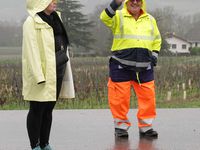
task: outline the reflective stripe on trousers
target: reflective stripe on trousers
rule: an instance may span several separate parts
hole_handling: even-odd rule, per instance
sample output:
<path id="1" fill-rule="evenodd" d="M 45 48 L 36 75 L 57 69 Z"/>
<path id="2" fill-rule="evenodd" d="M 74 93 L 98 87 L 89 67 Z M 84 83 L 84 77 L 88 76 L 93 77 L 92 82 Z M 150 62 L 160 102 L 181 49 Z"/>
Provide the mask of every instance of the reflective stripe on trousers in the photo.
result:
<path id="1" fill-rule="evenodd" d="M 153 126 L 152 125 L 153 119 L 154 119 L 156 115 L 155 104 L 155 92 L 154 81 L 147 82 L 145 83 L 141 83 L 141 85 L 134 81 L 118 82 L 114 82 L 110 79 L 109 78 L 108 85 L 108 94 L 109 104 L 114 120 L 121 120 L 121 127 L 115 123 L 115 127 L 121 128 L 124 129 L 124 128 L 128 129 L 131 125 L 130 122 L 126 122 L 128 119 L 127 115 L 129 110 L 130 104 L 131 86 L 133 86 L 138 99 L 138 114 L 137 112 L 138 124 L 139 128 L 144 128 Z"/>
<path id="2" fill-rule="evenodd" d="M 124 129 L 124 130 L 128 130 L 131 125 L 129 121 L 130 120 L 126 120 L 114 119 L 114 124 L 115 128 Z"/>
<path id="3" fill-rule="evenodd" d="M 139 128 L 145 127 L 152 126 L 152 123 L 156 115 L 156 111 L 155 94 L 155 85 L 154 81 L 149 81 L 151 82 L 143 83 L 140 86 L 138 83 L 134 82 L 133 83 L 134 90 L 137 96 L 138 100 L 138 114 L 137 112 L 138 124 Z"/>

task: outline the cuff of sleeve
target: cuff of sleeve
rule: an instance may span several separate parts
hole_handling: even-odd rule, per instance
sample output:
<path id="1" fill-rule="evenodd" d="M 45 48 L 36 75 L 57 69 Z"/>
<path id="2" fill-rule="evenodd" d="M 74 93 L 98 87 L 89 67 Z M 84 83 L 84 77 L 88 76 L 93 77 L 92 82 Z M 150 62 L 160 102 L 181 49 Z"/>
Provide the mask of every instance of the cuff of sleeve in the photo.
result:
<path id="1" fill-rule="evenodd" d="M 154 57 L 158 58 L 159 52 L 157 51 L 153 51 L 152 54 L 152 56 L 156 56 Z"/>
<path id="2" fill-rule="evenodd" d="M 45 81 L 45 80 L 44 76 L 37 76 L 36 78 L 37 84 L 44 83 Z"/>
<path id="3" fill-rule="evenodd" d="M 121 6 L 121 4 L 119 5 L 114 1 L 116 0 L 113 0 L 111 3 L 105 10 L 108 15 L 108 16 L 112 18 L 115 14 L 116 10 Z"/>

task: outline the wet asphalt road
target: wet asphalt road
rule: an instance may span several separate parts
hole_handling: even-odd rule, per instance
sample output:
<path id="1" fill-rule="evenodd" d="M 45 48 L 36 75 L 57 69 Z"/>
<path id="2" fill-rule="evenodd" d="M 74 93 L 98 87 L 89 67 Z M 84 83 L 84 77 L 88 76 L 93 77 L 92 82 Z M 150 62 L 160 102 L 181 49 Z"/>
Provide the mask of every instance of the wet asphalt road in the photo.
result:
<path id="1" fill-rule="evenodd" d="M 151 140 L 139 139 L 136 117 L 137 110 L 130 110 L 129 115 L 129 119 L 132 123 L 132 126 L 129 130 L 129 140 L 115 140 L 114 133 L 113 123 L 110 111 L 106 109 L 100 110 L 54 110 L 52 130 L 50 140 L 53 150 L 200 150 L 200 109 L 157 109 L 157 117 L 154 123 L 154 128 L 159 132 L 159 138 L 155 140 Z M 30 150 L 29 142 L 26 129 L 26 120 L 27 110 L 23 111 L 0 111 L 0 150 Z"/>

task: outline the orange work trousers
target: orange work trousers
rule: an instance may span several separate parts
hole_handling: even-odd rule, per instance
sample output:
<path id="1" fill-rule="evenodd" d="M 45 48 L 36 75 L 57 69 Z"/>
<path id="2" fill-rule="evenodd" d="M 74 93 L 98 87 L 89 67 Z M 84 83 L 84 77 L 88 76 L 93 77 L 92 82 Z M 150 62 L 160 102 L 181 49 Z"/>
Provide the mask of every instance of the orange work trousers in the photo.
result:
<path id="1" fill-rule="evenodd" d="M 149 82 L 143 83 L 140 84 L 134 81 L 118 82 L 113 82 L 109 77 L 108 86 L 108 96 L 110 109 L 114 118 L 115 128 L 118 128 L 128 130 L 128 129 L 131 125 L 131 124 L 128 119 L 127 115 L 129 110 L 130 105 L 131 87 L 133 86 L 135 92 L 137 97 L 138 103 L 138 114 L 137 112 L 138 125 L 139 129 L 145 132 L 146 131 L 150 129 L 152 125 L 152 123 L 156 115 L 155 93 L 155 87 L 154 80 Z"/>

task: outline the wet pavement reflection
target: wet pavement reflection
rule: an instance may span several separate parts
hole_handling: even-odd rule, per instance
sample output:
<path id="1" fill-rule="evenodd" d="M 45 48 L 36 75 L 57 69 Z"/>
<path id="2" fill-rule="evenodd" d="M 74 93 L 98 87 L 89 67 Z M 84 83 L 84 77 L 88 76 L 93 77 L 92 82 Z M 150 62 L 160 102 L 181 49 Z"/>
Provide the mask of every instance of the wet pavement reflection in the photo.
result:
<path id="1" fill-rule="evenodd" d="M 114 146 L 112 150 L 129 150 L 130 148 L 130 142 L 128 138 L 115 138 L 115 142 Z"/>
<path id="2" fill-rule="evenodd" d="M 136 147 L 137 150 L 156 150 L 156 148 L 154 144 L 154 140 L 155 141 L 158 139 L 148 138 L 140 138 Z M 115 143 L 112 150 L 131 150 L 131 143 L 130 145 L 131 141 L 127 138 L 115 138 Z"/>
<path id="3" fill-rule="evenodd" d="M 129 135 L 129 139 L 116 139 L 114 135 L 114 129 L 112 117 L 109 110 L 54 110 L 53 123 L 50 142 L 54 150 L 200 150 L 200 120 L 198 119 L 200 115 L 200 109 L 158 109 L 157 112 L 158 116 L 154 123 L 154 128 L 158 133 L 158 139 L 154 139 L 140 138 L 137 126 L 137 120 L 136 118 L 137 110 L 130 110 L 129 116 L 132 126 L 128 131 Z M 23 111 L 0 111 L 0 150 L 30 150 L 29 142 L 26 129 L 26 117 L 28 110 Z"/>
<path id="4" fill-rule="evenodd" d="M 140 138 L 139 142 L 138 143 L 138 150 L 155 150 L 156 149 L 154 143 L 156 142 L 154 141 L 158 139 L 144 138 Z"/>

